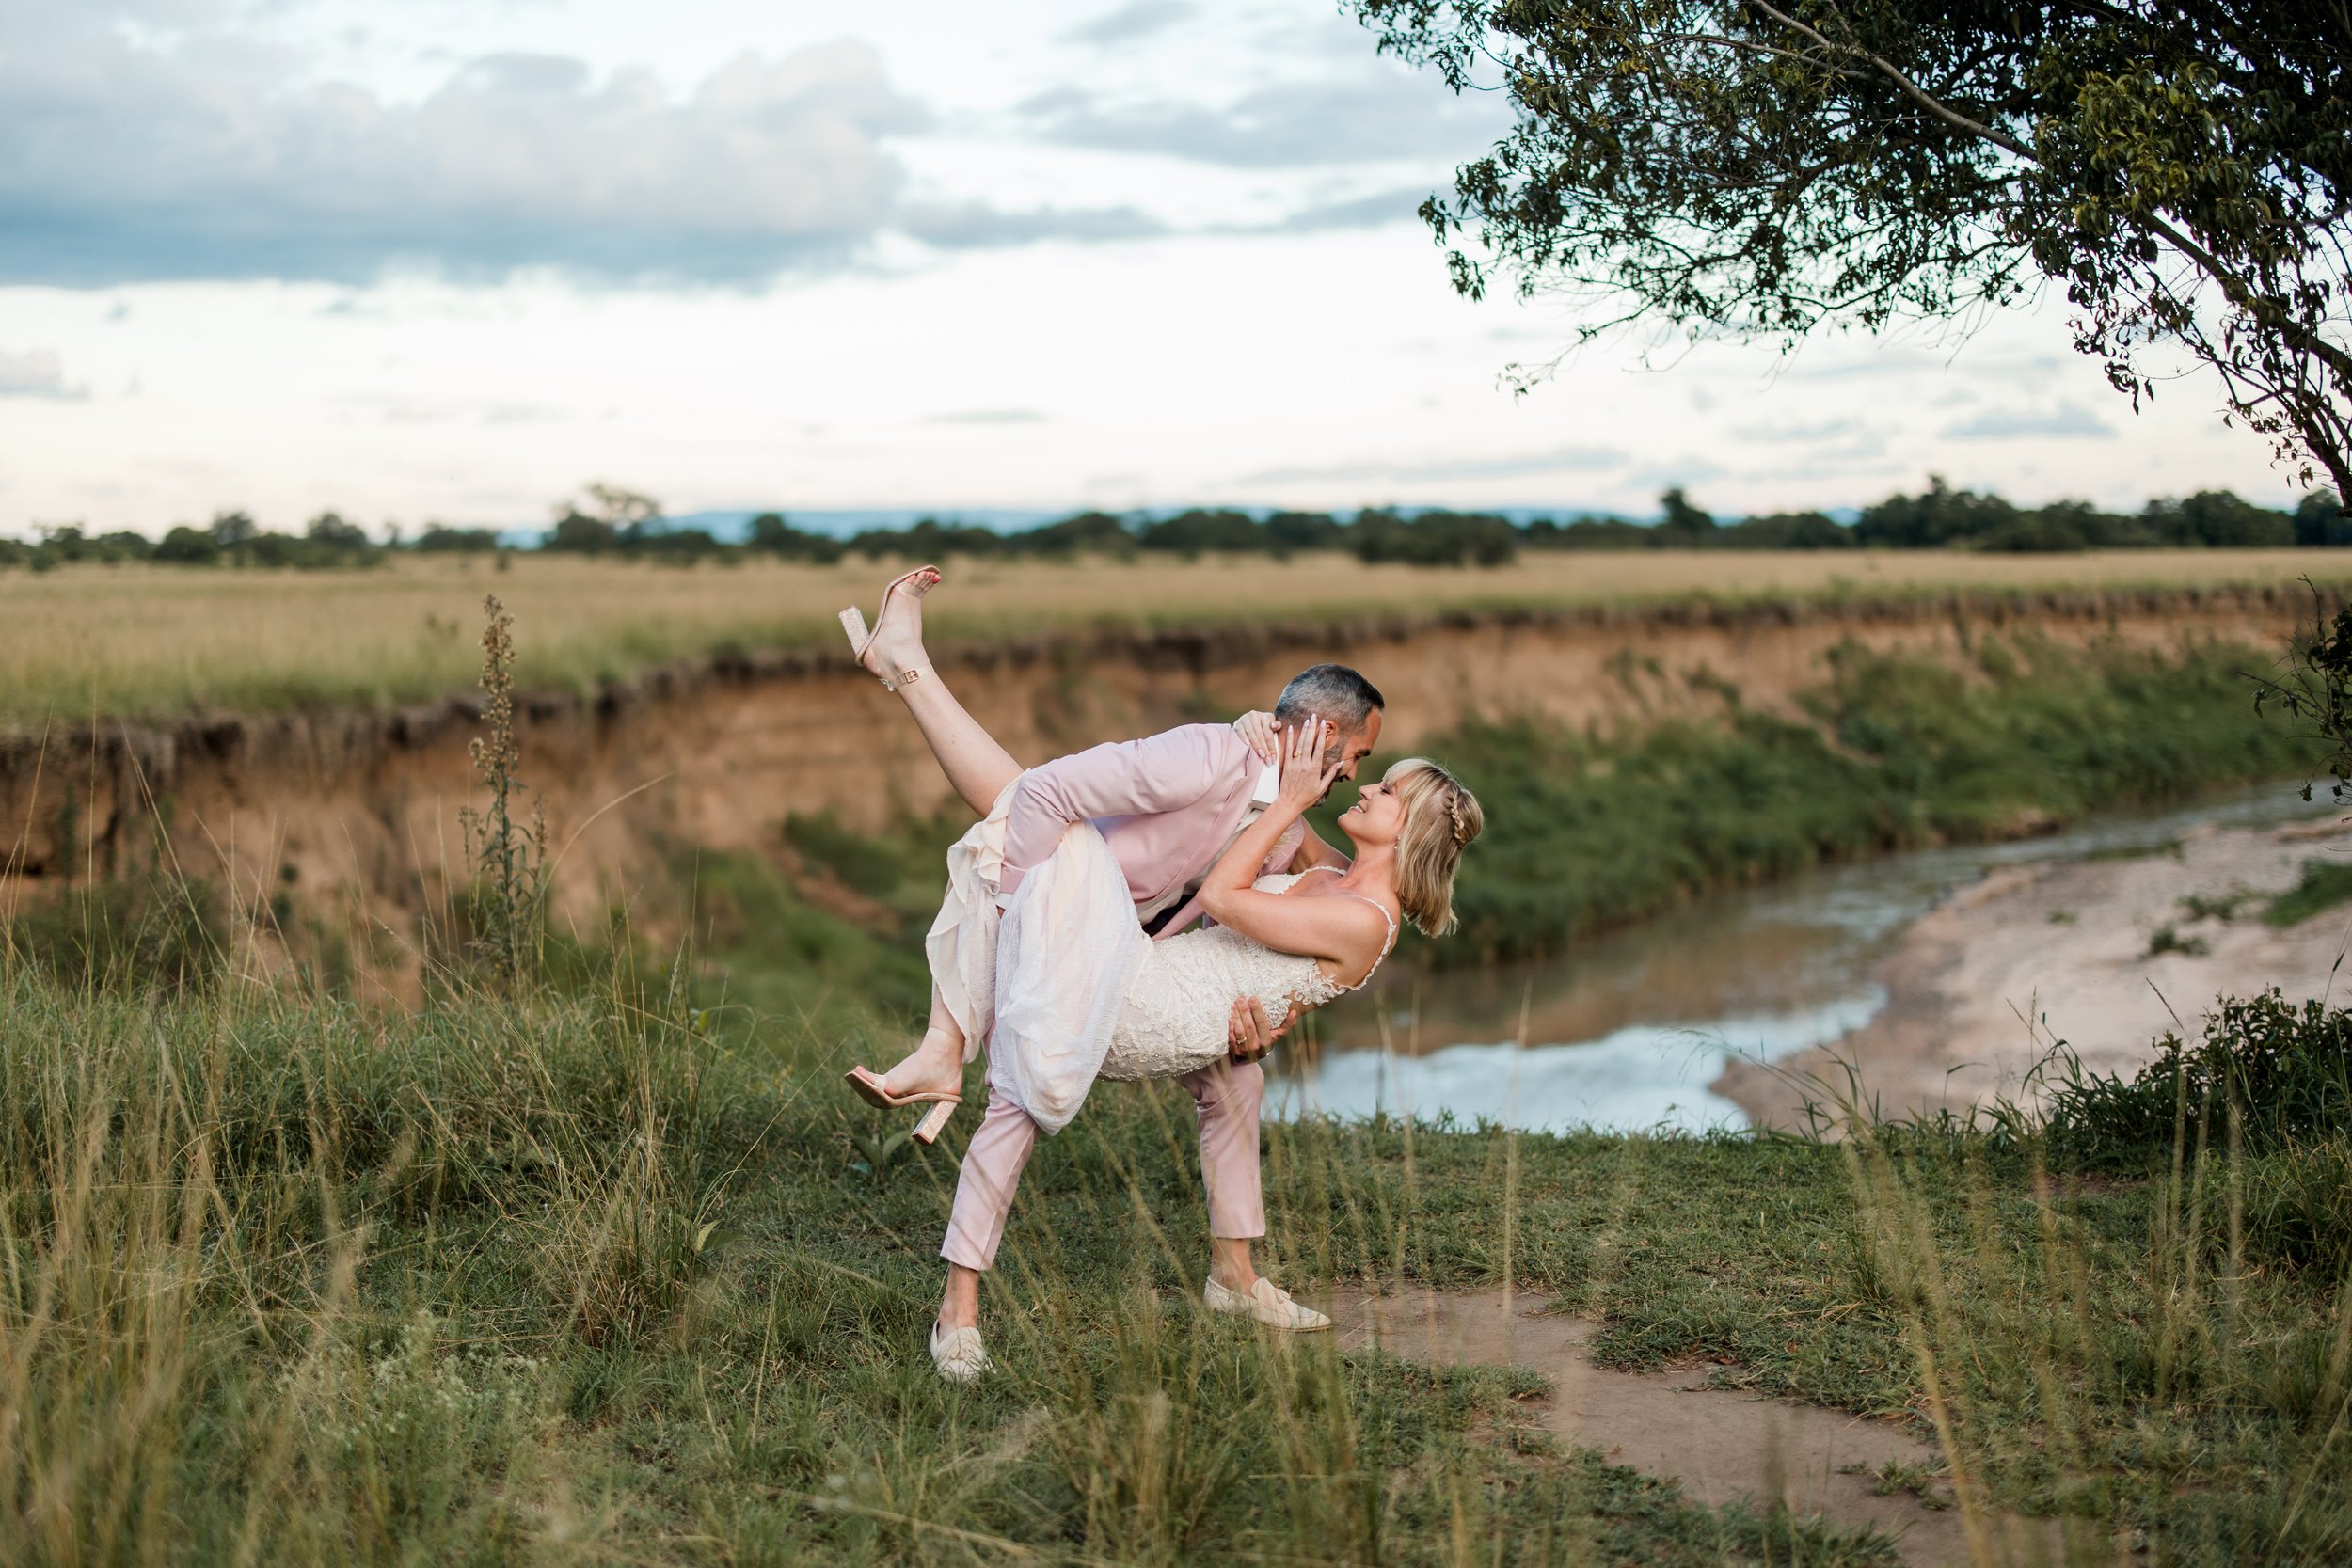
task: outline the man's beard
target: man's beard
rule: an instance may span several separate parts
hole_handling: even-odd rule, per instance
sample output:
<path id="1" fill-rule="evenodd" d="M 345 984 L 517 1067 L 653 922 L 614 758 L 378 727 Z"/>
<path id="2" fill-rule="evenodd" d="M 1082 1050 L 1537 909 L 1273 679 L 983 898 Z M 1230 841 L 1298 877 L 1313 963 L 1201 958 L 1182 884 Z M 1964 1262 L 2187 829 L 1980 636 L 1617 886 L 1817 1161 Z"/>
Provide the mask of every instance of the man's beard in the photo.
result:
<path id="1" fill-rule="evenodd" d="M 1332 772 L 1343 765 L 1345 759 L 1347 742 L 1343 741 L 1327 749 L 1321 759 L 1325 772 Z M 1342 780 L 1335 776 L 1312 804 L 1317 807 L 1326 804 Z"/>

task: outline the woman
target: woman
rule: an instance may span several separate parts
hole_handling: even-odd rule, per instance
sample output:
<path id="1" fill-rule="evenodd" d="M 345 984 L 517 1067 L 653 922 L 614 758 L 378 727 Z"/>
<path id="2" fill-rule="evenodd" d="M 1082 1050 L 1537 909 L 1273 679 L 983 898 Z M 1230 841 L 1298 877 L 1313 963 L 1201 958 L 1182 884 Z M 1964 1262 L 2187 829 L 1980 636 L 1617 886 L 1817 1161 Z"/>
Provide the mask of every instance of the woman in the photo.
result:
<path id="1" fill-rule="evenodd" d="M 1277 798 L 1236 837 L 1200 883 L 1197 903 L 1216 926 L 1154 942 L 1141 931 L 1119 863 L 1091 823 L 1073 823 L 1054 851 L 998 909 L 1006 811 L 1022 770 L 947 694 L 921 652 L 918 600 L 939 578 L 928 567 L 891 585 L 875 636 L 844 613 L 862 660 L 894 690 L 934 705 L 918 719 L 959 792 L 989 814 L 949 851 L 949 891 L 927 944 L 935 986 L 930 1027 L 920 1047 L 883 1077 L 853 1068 L 850 1081 L 874 1104 L 927 1106 L 916 1135 L 930 1142 L 961 1099 L 961 1063 L 987 1042 L 993 1121 L 999 1095 L 1047 1133 L 1068 1124 L 1096 1078 L 1133 1079 L 1187 1074 L 1225 1058 L 1232 1022 L 1254 999 L 1270 1020 L 1309 1011 L 1365 984 L 1395 942 L 1400 914 L 1434 936 L 1452 927 L 1451 886 L 1461 852 L 1484 826 L 1475 799 L 1438 765 L 1416 758 L 1396 765 L 1338 819 L 1356 849 L 1352 864 L 1298 875 L 1258 877 L 1277 843 L 1328 790 L 1339 769 L 1320 721 L 1280 735 Z M 944 1375 L 965 1380 L 985 1366 L 977 1329 L 977 1273 L 988 1265 L 1019 1160 L 1005 1181 L 977 1198 L 970 1164 L 961 1180 L 946 1247 L 951 1275 L 930 1349 Z M 1255 1179 L 1254 1117 L 1248 1177 Z"/>

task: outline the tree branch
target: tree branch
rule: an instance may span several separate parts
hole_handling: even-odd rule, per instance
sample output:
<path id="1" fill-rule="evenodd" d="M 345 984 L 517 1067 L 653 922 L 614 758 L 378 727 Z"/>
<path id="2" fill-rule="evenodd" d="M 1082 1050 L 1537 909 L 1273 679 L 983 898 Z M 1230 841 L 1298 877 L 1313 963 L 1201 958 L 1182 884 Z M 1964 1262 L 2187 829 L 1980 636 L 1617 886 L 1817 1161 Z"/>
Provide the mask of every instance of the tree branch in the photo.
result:
<path id="1" fill-rule="evenodd" d="M 2006 133 L 1981 123 L 1953 109 L 1921 87 L 1912 78 L 1889 61 L 1855 44 L 1842 43 L 1761 0 L 1748 0 L 1756 9 L 1825 47 L 1867 61 L 1933 115 L 1950 124 L 2039 166 L 2042 161 L 2032 150 Z"/>
<path id="2" fill-rule="evenodd" d="M 2352 354 L 2310 331 L 2275 302 L 2264 300 L 2219 259 L 2169 223 L 2159 214 L 2151 212 L 2140 221 L 2219 283 L 2231 304 L 2243 310 L 2269 316 L 2267 324 L 2298 349 L 2320 359 L 2340 374 L 2352 378 Z"/>

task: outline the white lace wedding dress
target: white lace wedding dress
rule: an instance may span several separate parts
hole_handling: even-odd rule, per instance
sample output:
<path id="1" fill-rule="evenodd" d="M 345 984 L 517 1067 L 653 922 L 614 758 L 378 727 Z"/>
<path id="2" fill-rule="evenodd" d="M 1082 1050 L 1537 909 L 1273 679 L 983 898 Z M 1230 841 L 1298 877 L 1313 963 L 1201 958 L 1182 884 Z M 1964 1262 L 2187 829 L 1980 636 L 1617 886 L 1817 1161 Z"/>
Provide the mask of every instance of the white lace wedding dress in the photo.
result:
<path id="1" fill-rule="evenodd" d="M 948 850 L 948 891 L 926 943 L 935 987 L 965 1036 L 965 1060 L 988 1044 L 990 1093 L 1007 1095 L 1050 1133 L 1068 1124 L 1097 1077 L 1126 1080 L 1180 1075 L 1225 1057 L 1232 1003 L 1252 995 L 1277 1022 L 1294 1006 L 1312 1009 L 1370 980 L 1347 988 L 1325 975 L 1315 958 L 1275 951 L 1224 927 L 1208 927 L 1155 942 L 1142 932 L 1119 863 L 1097 830 L 1085 822 L 1068 828 L 1053 856 L 1029 873 L 1000 912 L 997 904 L 1009 787 L 989 816 Z M 1298 875 L 1259 878 L 1261 891 L 1286 893 Z"/>

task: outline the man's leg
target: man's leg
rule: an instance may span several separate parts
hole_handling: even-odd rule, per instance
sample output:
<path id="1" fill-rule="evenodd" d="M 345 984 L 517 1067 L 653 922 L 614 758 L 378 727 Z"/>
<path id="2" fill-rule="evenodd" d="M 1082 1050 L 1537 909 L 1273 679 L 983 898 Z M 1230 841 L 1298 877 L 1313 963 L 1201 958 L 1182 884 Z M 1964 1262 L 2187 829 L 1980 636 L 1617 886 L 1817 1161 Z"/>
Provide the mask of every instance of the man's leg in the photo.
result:
<path id="1" fill-rule="evenodd" d="M 1035 1146 L 1039 1132 L 1034 1121 L 1007 1097 L 993 1096 L 964 1156 L 941 1255 L 950 1263 L 949 1276 L 938 1321 L 947 1329 L 977 1326 L 977 1275 L 992 1266 L 1022 1169 Z"/>
<path id="2" fill-rule="evenodd" d="M 898 692 L 953 787 L 974 811 L 985 816 L 1004 789 L 1024 769 L 963 708 L 933 670 L 923 642 L 920 596 L 901 591 L 884 609 L 866 659 L 867 667 L 898 683 Z"/>
<path id="3" fill-rule="evenodd" d="M 1214 1278 L 1227 1289 L 1247 1293 L 1256 1277 L 1250 1257 L 1250 1242 L 1265 1234 L 1260 1160 L 1260 1115 L 1265 1077 L 1260 1065 L 1227 1060 L 1182 1076 L 1196 1103 L 1202 1173 L 1209 1211 Z"/>

